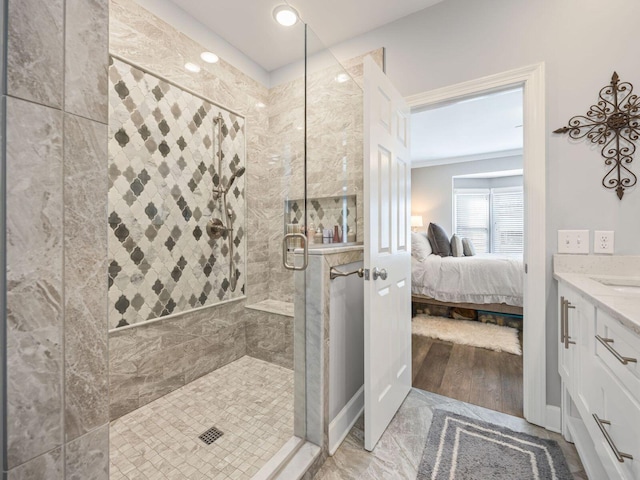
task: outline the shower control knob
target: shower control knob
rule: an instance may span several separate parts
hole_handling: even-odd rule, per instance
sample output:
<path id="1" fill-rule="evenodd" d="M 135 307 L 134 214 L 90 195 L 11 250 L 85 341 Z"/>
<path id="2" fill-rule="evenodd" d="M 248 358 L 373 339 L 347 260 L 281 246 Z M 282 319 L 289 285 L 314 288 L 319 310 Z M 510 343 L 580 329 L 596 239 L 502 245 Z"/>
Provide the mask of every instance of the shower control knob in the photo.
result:
<path id="1" fill-rule="evenodd" d="M 379 278 L 383 279 L 381 280 L 386 280 L 387 278 L 387 271 L 384 269 L 379 269 L 376 267 L 372 270 L 373 279 L 376 280 Z"/>

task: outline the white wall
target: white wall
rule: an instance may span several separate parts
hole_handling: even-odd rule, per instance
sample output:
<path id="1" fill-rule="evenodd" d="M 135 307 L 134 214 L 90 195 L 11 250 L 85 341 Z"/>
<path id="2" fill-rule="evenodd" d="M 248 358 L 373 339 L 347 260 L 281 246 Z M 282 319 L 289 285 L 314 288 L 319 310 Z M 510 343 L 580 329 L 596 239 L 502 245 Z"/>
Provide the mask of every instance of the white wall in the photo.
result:
<path id="1" fill-rule="evenodd" d="M 339 59 L 383 46 L 387 50 L 387 74 L 405 96 L 540 62 L 546 64 L 547 142 L 547 315 L 548 401 L 559 406 L 560 396 L 556 343 L 557 306 L 557 288 L 551 276 L 551 255 L 557 251 L 557 229 L 616 230 L 616 254 L 640 254 L 640 219 L 640 190 L 629 190 L 621 202 L 613 191 L 603 188 L 600 181 L 606 172 L 599 151 L 582 142 L 571 142 L 564 136 L 552 134 L 553 129 L 566 125 L 570 117 L 584 113 L 596 101 L 599 89 L 608 83 L 613 71 L 640 88 L 640 64 L 637 60 L 637 20 L 640 16 L 640 3 L 636 0 L 449 0 L 363 35 L 332 49 Z M 631 166 L 640 173 L 640 158 Z"/>
<path id="2" fill-rule="evenodd" d="M 452 219 L 453 197 L 453 177 L 461 175 L 519 169 L 522 169 L 522 156 L 517 156 L 494 159 L 480 160 L 412 169 L 411 181 L 412 189 L 411 200 L 412 204 L 411 215 L 422 215 L 425 229 L 430 222 L 438 223 L 451 235 L 453 231 Z M 468 180 L 482 180 L 480 179 L 464 179 Z"/>

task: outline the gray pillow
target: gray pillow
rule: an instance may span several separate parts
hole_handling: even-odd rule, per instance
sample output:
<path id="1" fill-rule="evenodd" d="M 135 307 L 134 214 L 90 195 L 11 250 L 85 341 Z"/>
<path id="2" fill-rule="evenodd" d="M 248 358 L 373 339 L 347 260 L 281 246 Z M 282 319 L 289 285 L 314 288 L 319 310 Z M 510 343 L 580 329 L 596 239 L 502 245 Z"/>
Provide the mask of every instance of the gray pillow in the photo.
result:
<path id="1" fill-rule="evenodd" d="M 429 241 L 424 233 L 411 232 L 411 253 L 416 259 L 420 261 L 424 261 L 432 253 L 432 248 Z"/>
<path id="2" fill-rule="evenodd" d="M 475 249 L 470 239 L 466 238 L 462 239 L 463 250 L 464 256 L 472 256 L 476 255 Z"/>
<path id="3" fill-rule="evenodd" d="M 464 256 L 463 243 L 463 241 L 461 237 L 460 237 L 456 234 L 454 234 L 451 239 L 451 245 L 452 255 L 455 257 L 460 257 Z"/>
<path id="4" fill-rule="evenodd" d="M 451 256 L 451 246 L 447 232 L 439 224 L 429 223 L 428 232 L 427 236 L 432 247 L 433 253 L 442 257 Z"/>

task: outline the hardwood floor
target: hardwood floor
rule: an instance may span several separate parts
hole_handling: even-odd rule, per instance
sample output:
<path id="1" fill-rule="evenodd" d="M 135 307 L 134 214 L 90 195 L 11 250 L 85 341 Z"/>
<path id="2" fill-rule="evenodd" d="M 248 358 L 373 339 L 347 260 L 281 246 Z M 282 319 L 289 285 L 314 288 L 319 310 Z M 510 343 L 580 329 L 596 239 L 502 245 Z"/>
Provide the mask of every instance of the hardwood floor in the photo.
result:
<path id="1" fill-rule="evenodd" d="M 413 387 L 428 391 L 518 417 L 523 417 L 522 396 L 522 356 L 474 347 L 449 343 L 417 335 L 412 335 Z"/>

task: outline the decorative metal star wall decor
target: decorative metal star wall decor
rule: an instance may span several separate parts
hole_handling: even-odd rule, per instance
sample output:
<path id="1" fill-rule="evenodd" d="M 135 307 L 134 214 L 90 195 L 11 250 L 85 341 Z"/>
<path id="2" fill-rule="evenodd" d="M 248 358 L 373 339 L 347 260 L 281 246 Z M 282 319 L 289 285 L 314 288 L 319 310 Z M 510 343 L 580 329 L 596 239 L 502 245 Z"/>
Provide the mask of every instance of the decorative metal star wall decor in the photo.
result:
<path id="1" fill-rule="evenodd" d="M 557 129 L 554 133 L 568 133 L 571 138 L 576 139 L 588 138 L 594 144 L 602 145 L 601 153 L 605 160 L 605 165 L 611 167 L 603 178 L 602 183 L 606 188 L 615 189 L 618 198 L 622 199 L 626 188 L 634 186 L 637 182 L 637 177 L 629 168 L 636 150 L 635 143 L 640 136 L 640 100 L 638 95 L 633 94 L 633 85 L 628 82 L 620 82 L 618 74 L 614 71 L 610 84 L 600 89 L 598 102 L 590 107 L 586 115 L 578 115 L 570 119 L 567 126 Z"/>

